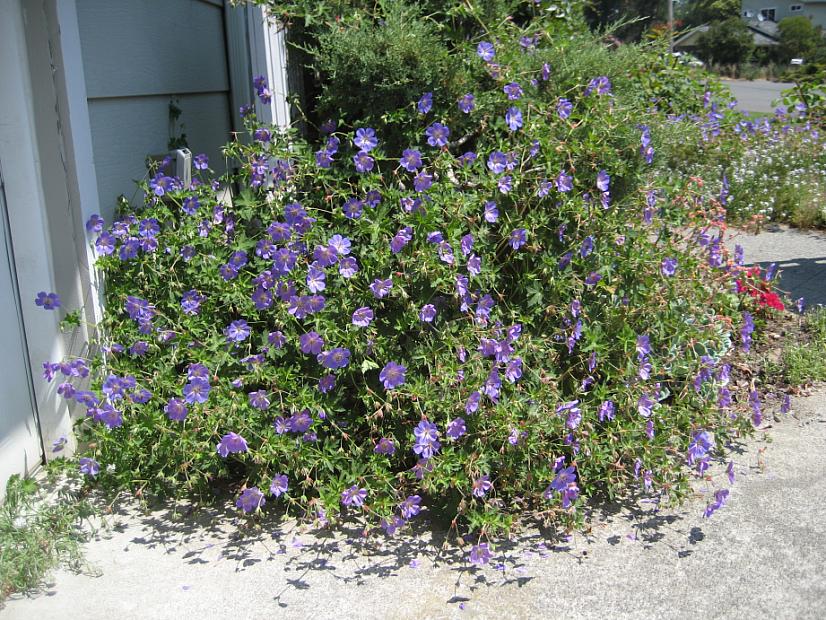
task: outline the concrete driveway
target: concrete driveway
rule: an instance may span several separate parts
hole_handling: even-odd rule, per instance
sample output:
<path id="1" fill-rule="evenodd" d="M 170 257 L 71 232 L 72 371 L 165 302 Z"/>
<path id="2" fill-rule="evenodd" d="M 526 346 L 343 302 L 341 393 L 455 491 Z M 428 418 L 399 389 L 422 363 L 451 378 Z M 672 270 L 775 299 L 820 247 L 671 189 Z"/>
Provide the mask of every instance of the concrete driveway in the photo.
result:
<path id="1" fill-rule="evenodd" d="M 364 540 L 359 530 L 313 531 L 267 518 L 258 530 L 239 530 L 237 517 L 230 510 L 204 509 L 185 519 L 167 509 L 144 513 L 132 505 L 109 519 L 109 528 L 88 546 L 87 559 L 99 572 L 98 578 L 59 571 L 48 590 L 32 597 L 14 596 L 0 615 L 11 620 L 119 619 L 304 618 L 321 619 L 524 618 L 822 618 L 826 600 L 826 389 L 808 398 L 793 399 L 793 414 L 778 415 L 778 399 L 765 399 L 763 431 L 734 449 L 735 479 L 727 505 L 707 520 L 702 513 L 716 485 L 726 479 L 721 463 L 711 469 L 715 482 L 698 483 L 695 496 L 679 508 L 659 508 L 653 504 L 599 507 L 593 514 L 592 529 L 567 539 L 528 527 L 509 541 L 500 541 L 491 564 L 481 568 L 468 565 L 465 552 L 452 542 L 442 548 L 443 533 L 428 529 L 425 515 L 417 536 L 388 539 L 381 533 Z"/>
<path id="2" fill-rule="evenodd" d="M 794 83 L 774 82 L 760 79 L 751 81 L 726 79 L 722 81 L 727 85 L 738 102 L 738 109 L 751 112 L 766 113 L 773 113 L 775 108 L 771 103 L 781 96 L 781 91 L 792 87 Z"/>

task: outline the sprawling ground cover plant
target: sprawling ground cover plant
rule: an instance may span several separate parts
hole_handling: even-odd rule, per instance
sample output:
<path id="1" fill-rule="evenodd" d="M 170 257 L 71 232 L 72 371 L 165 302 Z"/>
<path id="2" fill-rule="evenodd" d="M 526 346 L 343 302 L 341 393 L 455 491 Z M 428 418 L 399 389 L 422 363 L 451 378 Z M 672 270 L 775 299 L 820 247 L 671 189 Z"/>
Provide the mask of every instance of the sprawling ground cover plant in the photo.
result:
<path id="1" fill-rule="evenodd" d="M 748 347 L 755 324 L 750 314 L 732 337 L 740 301 L 735 289 L 742 257 L 730 259 L 720 239 L 726 227 L 723 208 L 688 183 L 678 195 L 648 185 L 658 137 L 650 130 L 658 112 L 640 110 L 635 83 L 625 74 L 568 71 L 557 46 L 539 24 L 525 30 L 511 25 L 467 47 L 465 63 L 477 77 L 472 90 L 448 105 L 437 105 L 428 92 L 398 115 L 407 143 L 399 152 L 385 151 L 384 137 L 370 126 L 326 127 L 322 143 L 312 145 L 262 125 L 245 109 L 251 139 L 226 146 L 226 155 L 240 172 L 221 180 L 211 178 L 205 157 L 195 158 L 200 175 L 188 188 L 158 169 L 146 185 L 146 202 L 121 214 L 108 228 L 98 217 L 89 221 L 108 288 L 101 358 L 45 364 L 46 377 L 86 375 L 91 364 L 94 389 L 82 391 L 65 381 L 59 391 L 89 409 L 80 429 L 90 446 L 80 465 L 89 476 L 158 492 L 179 488 L 200 492 L 221 479 L 236 482 L 238 509 L 251 513 L 274 501 L 326 521 L 342 513 L 363 514 L 391 534 L 426 507 L 447 512 L 483 535 L 509 527 L 513 515 L 527 510 L 570 525 L 583 496 L 646 493 L 663 500 L 682 497 L 690 468 L 702 475 L 713 453 L 760 421 L 760 400 L 755 391 L 750 415 L 727 388 L 729 371 L 724 358 L 737 341 Z M 490 556 L 483 543 L 472 551 L 476 562 Z M 269 97 L 265 82 L 258 80 L 258 96 Z M 726 501 L 721 490 L 709 513 Z"/>

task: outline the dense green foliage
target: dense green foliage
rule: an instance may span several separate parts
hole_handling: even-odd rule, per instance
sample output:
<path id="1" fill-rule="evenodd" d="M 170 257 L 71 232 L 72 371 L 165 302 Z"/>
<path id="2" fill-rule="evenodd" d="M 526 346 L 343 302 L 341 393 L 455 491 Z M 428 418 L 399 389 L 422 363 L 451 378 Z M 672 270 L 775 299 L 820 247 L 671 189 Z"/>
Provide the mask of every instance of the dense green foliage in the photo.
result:
<path id="1" fill-rule="evenodd" d="M 520 27 L 506 22 L 491 38 L 497 43 L 476 53 L 478 40 L 461 48 L 475 107 L 467 112 L 438 94 L 424 112 L 410 102 L 394 112 L 374 145 L 365 125 L 343 126 L 314 146 L 248 119 L 252 141 L 227 145 L 226 154 L 241 172 L 212 185 L 206 172 L 192 188 L 181 188 L 160 169 L 146 187 L 146 204 L 125 210 L 96 244 L 107 282 L 106 363 L 95 362 L 95 395 L 73 396 L 92 405 L 81 432 L 91 445 L 85 471 L 107 481 L 162 492 L 178 487 L 201 493 L 220 479 L 242 484 L 239 505 L 247 511 L 260 506 L 266 489 L 294 508 L 327 518 L 358 507 L 392 527 L 412 496 L 486 534 L 507 527 L 513 514 L 531 508 L 544 517 L 572 521 L 579 494 L 621 497 L 641 491 L 667 501 L 685 493 L 687 451 L 702 431 L 714 431 L 718 446 L 752 426 L 741 406 L 717 400 L 727 381 L 722 358 L 733 348 L 731 328 L 741 302 L 731 291 L 732 265 L 716 236 L 725 228 L 718 202 L 702 206 L 693 186 L 674 183 L 667 193 L 649 184 L 662 136 L 655 127 L 663 117 L 651 102 L 678 108 L 677 95 L 695 107 L 702 85 L 672 92 L 628 67 L 657 48 L 607 49 L 587 34 L 565 41 L 554 37 L 552 18 Z M 419 152 L 422 162 L 405 170 L 394 142 Z M 388 279 L 389 291 L 379 293 L 376 281 Z M 650 66 L 677 70 L 652 58 Z"/>

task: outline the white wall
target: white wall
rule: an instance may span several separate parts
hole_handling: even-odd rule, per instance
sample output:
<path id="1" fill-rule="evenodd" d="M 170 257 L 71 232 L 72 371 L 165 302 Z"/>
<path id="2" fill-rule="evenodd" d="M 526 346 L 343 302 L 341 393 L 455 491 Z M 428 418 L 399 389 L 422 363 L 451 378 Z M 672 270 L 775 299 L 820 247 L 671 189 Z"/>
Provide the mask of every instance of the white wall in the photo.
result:
<path id="1" fill-rule="evenodd" d="M 145 155 L 165 153 L 170 135 L 168 106 L 171 98 L 175 96 L 182 111 L 180 118 L 192 153 L 207 153 L 212 169 L 224 171 L 219 149 L 230 139 L 231 119 L 223 2 L 200 0 L 131 0 L 127 2 L 107 0 L 76 0 L 77 15 L 101 214 L 109 222 L 118 195 L 137 199 L 134 181 L 145 176 Z"/>

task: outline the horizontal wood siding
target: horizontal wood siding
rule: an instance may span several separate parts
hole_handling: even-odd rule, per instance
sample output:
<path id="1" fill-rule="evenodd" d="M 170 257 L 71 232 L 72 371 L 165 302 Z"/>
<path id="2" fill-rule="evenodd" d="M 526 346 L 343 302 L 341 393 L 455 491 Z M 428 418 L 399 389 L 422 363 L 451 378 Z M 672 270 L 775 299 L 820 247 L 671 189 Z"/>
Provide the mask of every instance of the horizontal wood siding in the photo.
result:
<path id="1" fill-rule="evenodd" d="M 222 0 L 76 0 L 85 81 L 88 100 L 94 159 L 102 215 L 109 220 L 117 197 L 121 193 L 131 200 L 137 196 L 134 180 L 145 177 L 145 156 L 166 152 L 170 136 L 169 104 L 173 96 L 182 112 L 177 122 L 183 124 L 189 147 L 195 154 L 203 152 L 209 155 L 212 168 L 223 173 L 224 167 L 220 159 L 220 147 L 230 138 L 229 81 Z"/>
<path id="2" fill-rule="evenodd" d="M 93 149 L 103 216 L 108 219 L 106 213 L 111 214 L 117 196 L 121 194 L 132 200 L 137 190 L 133 180 L 143 178 L 146 172 L 145 155 L 166 152 L 168 137 L 168 96 L 122 99 L 89 100 L 90 123 L 92 127 Z M 219 148 L 229 140 L 229 118 L 228 99 L 225 93 L 199 95 L 185 95 L 180 97 L 177 104 L 182 111 L 181 118 L 192 154 L 206 153 L 214 170 L 225 171 Z"/>
<path id="3" fill-rule="evenodd" d="M 127 2 L 108 0 L 78 0 L 77 7 L 87 90 L 89 99 L 137 95 L 227 91 L 229 87 L 227 71 L 222 9 L 200 0 L 131 0 Z"/>

